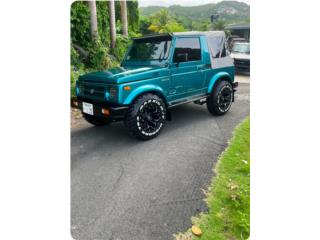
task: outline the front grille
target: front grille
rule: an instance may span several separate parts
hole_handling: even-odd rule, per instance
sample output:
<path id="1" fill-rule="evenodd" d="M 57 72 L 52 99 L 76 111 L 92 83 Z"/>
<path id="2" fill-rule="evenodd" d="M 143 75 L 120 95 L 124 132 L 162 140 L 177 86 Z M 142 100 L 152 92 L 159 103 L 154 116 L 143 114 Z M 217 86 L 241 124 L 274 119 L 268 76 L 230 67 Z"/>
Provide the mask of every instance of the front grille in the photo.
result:
<path id="1" fill-rule="evenodd" d="M 105 97 L 105 93 L 107 90 L 107 86 L 103 86 L 92 83 L 80 82 L 78 84 L 80 91 L 80 95 L 91 98 L 96 98 L 101 99 Z"/>
<path id="2" fill-rule="evenodd" d="M 250 66 L 250 60 L 240 59 L 234 59 L 234 65 L 237 66 L 241 67 L 242 66 Z"/>
<path id="3" fill-rule="evenodd" d="M 85 87 L 83 93 L 84 95 L 89 96 L 100 97 L 98 98 L 104 97 L 105 91 L 106 90 L 102 87 L 98 87 L 90 86 L 89 87 Z"/>

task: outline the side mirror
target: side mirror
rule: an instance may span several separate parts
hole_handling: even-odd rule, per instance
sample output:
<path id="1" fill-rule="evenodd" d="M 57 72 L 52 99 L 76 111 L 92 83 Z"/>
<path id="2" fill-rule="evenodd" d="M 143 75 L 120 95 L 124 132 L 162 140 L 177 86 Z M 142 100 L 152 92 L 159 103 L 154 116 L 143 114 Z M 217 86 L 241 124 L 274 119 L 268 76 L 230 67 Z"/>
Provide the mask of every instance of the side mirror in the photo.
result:
<path id="1" fill-rule="evenodd" d="M 178 54 L 177 54 L 175 59 L 175 63 L 178 68 L 179 64 L 179 63 L 183 62 L 187 62 L 188 60 L 188 53 L 180 53 Z"/>

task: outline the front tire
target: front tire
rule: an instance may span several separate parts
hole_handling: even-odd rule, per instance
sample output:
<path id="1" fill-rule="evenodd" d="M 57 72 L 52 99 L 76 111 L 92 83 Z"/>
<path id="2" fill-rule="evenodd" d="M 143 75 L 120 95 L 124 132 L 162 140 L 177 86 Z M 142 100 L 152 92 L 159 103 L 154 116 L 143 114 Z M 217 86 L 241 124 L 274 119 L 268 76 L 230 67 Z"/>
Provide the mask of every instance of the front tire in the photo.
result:
<path id="1" fill-rule="evenodd" d="M 84 119 L 89 123 L 96 126 L 103 126 L 109 124 L 109 122 L 107 120 L 93 116 L 83 113 L 82 114 Z"/>
<path id="2" fill-rule="evenodd" d="M 207 99 L 207 108 L 209 112 L 213 115 L 223 115 L 227 112 L 228 112 L 232 104 L 233 98 L 233 90 L 232 86 L 229 82 L 225 81 L 220 81 L 217 85 L 213 90 L 209 97 Z"/>
<path id="3" fill-rule="evenodd" d="M 154 94 L 145 94 L 138 97 L 131 105 L 128 110 L 124 121 L 125 125 L 133 136 L 139 139 L 144 140 L 148 140 L 154 138 L 159 135 L 160 132 L 163 127 L 166 117 L 166 107 L 164 103 L 161 98 Z"/>

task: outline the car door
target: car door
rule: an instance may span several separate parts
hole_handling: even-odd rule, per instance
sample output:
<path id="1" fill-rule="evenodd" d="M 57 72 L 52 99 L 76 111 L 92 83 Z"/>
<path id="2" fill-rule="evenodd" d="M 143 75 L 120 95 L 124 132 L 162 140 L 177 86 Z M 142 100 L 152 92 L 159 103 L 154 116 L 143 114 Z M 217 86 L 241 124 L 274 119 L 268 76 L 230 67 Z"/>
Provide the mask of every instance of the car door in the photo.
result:
<path id="1" fill-rule="evenodd" d="M 168 99 L 171 101 L 179 99 L 188 98 L 197 95 L 201 94 L 201 90 L 204 82 L 203 62 L 200 39 L 199 37 L 176 37 L 174 45 L 175 46 L 172 58 L 171 71 L 170 86 Z M 181 56 L 186 57 L 181 60 Z"/>

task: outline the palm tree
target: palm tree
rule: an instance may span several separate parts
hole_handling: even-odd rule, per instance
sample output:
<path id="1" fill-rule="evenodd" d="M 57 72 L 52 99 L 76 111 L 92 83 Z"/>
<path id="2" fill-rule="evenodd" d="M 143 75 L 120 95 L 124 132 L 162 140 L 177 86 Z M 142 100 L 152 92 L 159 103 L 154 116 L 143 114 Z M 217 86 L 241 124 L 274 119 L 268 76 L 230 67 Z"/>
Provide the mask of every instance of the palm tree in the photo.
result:
<path id="1" fill-rule="evenodd" d="M 172 19 L 168 10 L 166 9 L 161 9 L 151 17 L 152 21 L 152 23 L 149 28 L 151 31 L 160 33 L 166 31 L 166 27 L 167 25 Z"/>
<path id="2" fill-rule="evenodd" d="M 219 20 L 217 21 L 213 24 L 214 30 L 225 30 L 226 26 L 226 22 L 222 20 Z"/>
<path id="3" fill-rule="evenodd" d="M 115 48 L 116 42 L 116 31 L 115 14 L 115 4 L 114 0 L 110 0 L 109 3 L 109 18 L 110 30 L 111 44 L 111 48 Z"/>
<path id="4" fill-rule="evenodd" d="M 184 27 L 177 22 L 176 21 L 170 14 L 170 12 L 166 9 L 162 9 L 156 13 L 151 17 L 152 20 L 152 24 L 149 26 L 148 30 L 159 33 L 170 32 L 180 32 L 185 30 Z"/>
<path id="5" fill-rule="evenodd" d="M 98 28 L 97 19 L 96 2 L 94 1 L 88 1 L 88 3 L 90 11 L 90 19 L 91 35 L 92 40 L 96 40 L 98 37 Z"/>
<path id="6" fill-rule="evenodd" d="M 128 36 L 128 28 L 127 11 L 127 4 L 126 0 L 122 0 L 124 1 L 120 1 L 121 11 L 121 17 L 122 27 L 122 31 L 123 35 Z"/>

